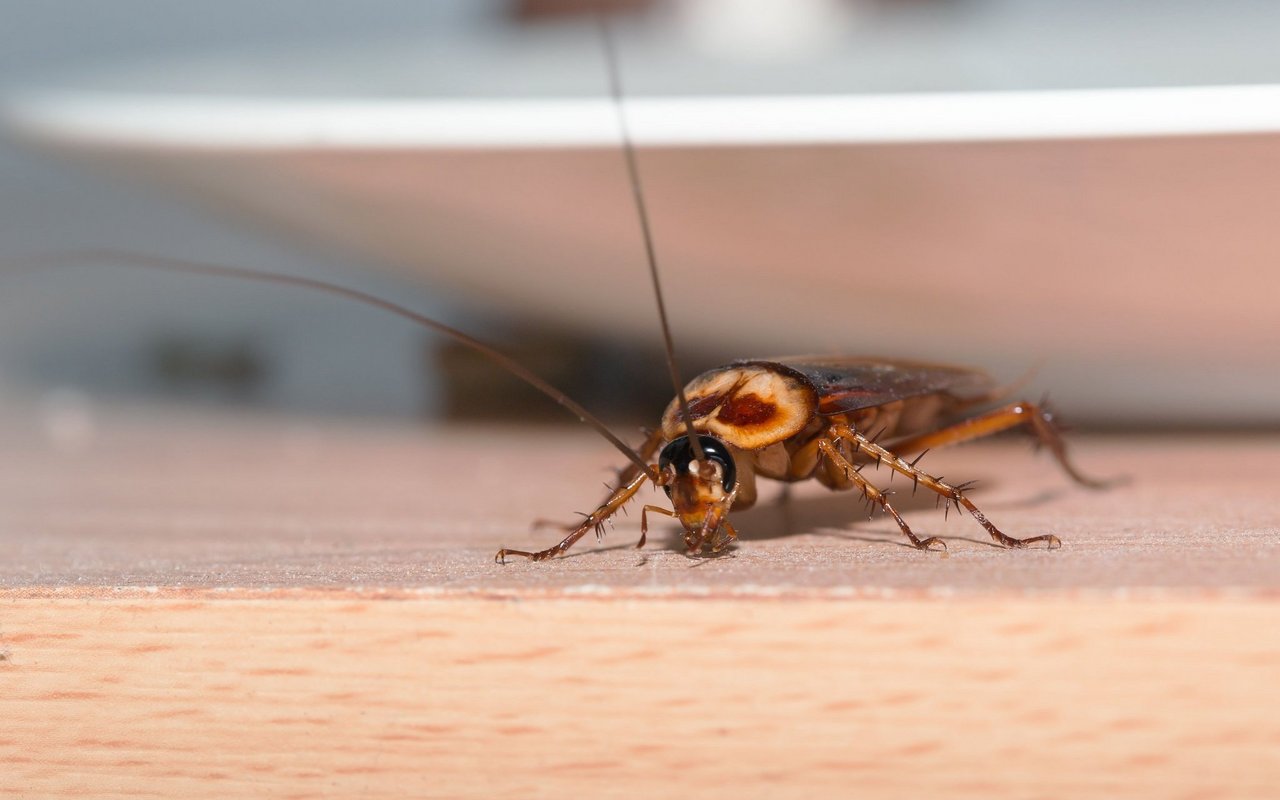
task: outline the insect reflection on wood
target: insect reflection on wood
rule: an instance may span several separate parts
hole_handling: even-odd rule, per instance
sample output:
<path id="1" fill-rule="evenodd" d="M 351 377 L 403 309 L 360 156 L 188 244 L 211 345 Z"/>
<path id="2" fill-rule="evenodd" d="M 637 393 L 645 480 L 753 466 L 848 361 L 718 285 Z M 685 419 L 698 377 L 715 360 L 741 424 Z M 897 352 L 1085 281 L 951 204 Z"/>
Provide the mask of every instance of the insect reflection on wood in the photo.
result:
<path id="1" fill-rule="evenodd" d="M 967 496 L 967 484 L 952 484 L 921 469 L 920 458 L 926 450 L 987 436 L 1014 427 L 1024 426 L 1049 450 L 1069 476 L 1084 486 L 1097 487 L 1103 483 L 1086 478 L 1071 465 L 1049 410 L 1023 401 L 973 415 L 972 411 L 1001 397 L 984 373 L 966 368 L 870 358 L 804 357 L 741 361 L 701 374 L 686 385 L 679 376 L 634 149 L 627 129 L 615 56 L 608 28 L 602 24 L 602 36 L 624 157 L 643 236 L 675 396 L 658 426 L 636 451 L 576 402 L 518 363 L 464 333 L 387 300 L 315 279 L 168 258 L 110 251 L 55 254 L 42 261 L 114 261 L 171 272 L 230 277 L 302 287 L 339 295 L 379 308 L 446 335 L 488 357 L 557 402 L 601 434 L 630 461 L 610 495 L 555 545 L 537 552 L 502 548 L 495 557 L 500 563 L 515 555 L 538 561 L 564 553 L 588 532 L 598 531 L 648 482 L 665 489 L 673 508 L 647 505 L 642 512 L 640 547 L 645 543 L 649 512 L 675 517 L 683 528 L 687 553 L 722 552 L 738 535 L 728 518 L 731 510 L 747 508 L 757 500 L 757 477 L 791 483 L 813 479 L 834 490 L 854 490 L 893 518 L 911 545 L 921 550 L 946 549 L 941 539 L 917 537 L 892 504 L 888 493 L 863 474 L 867 464 L 885 467 L 969 514 L 1001 545 L 1020 548 L 1037 542 L 1053 549 L 1061 545 L 1056 536 L 1046 533 L 1019 540 L 1000 531 Z"/>

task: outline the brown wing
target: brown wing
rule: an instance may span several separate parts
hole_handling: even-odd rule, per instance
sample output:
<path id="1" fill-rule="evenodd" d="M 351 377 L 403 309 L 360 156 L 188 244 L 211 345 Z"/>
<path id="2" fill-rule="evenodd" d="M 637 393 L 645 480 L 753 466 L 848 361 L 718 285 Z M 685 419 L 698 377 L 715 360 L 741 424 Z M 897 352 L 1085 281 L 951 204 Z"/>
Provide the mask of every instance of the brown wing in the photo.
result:
<path id="1" fill-rule="evenodd" d="M 786 357 L 788 358 L 745 361 L 739 364 L 776 364 L 799 373 L 812 384 L 818 395 L 818 414 L 845 413 L 894 401 L 931 394 L 943 394 L 963 399 L 980 395 L 990 390 L 994 384 L 986 373 L 976 369 L 918 362 L 863 358 L 821 357 Z"/>

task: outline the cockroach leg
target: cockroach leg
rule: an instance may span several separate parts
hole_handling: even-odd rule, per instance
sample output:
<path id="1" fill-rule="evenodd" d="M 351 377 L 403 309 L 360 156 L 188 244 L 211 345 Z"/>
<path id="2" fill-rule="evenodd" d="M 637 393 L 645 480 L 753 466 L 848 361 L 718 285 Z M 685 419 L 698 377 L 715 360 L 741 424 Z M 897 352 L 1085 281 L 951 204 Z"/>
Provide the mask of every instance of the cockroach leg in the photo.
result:
<path id="1" fill-rule="evenodd" d="M 649 463 L 653 460 L 664 440 L 661 430 L 653 430 L 645 429 L 643 432 L 647 438 L 637 450 L 637 454 L 645 461 Z M 568 523 L 564 523 L 546 518 L 537 518 L 532 524 L 533 530 L 546 529 L 552 529 L 566 531 L 576 531 L 581 523 L 577 521 Z M 620 487 L 628 484 L 642 473 L 635 463 L 629 463 L 623 468 L 618 471 L 616 485 Z M 610 488 L 602 503 L 606 505 L 614 495 L 615 489 Z M 578 511 L 579 516 L 587 519 L 590 515 Z"/>
<path id="2" fill-rule="evenodd" d="M 727 520 L 728 513 L 737 495 L 737 489 L 709 506 L 698 528 L 687 527 L 684 537 L 687 556 L 697 556 L 708 546 L 713 553 L 720 552 L 737 538 L 737 532 Z"/>
<path id="3" fill-rule="evenodd" d="M 716 537 L 712 541 L 710 547 L 712 553 L 720 553 L 723 549 L 736 540 L 738 535 L 735 529 L 727 519 L 722 521 L 717 531 Z"/>
<path id="4" fill-rule="evenodd" d="M 637 474 L 632 477 L 630 481 L 616 489 L 609 498 L 579 524 L 558 544 L 545 550 L 533 552 L 502 548 L 495 556 L 495 563 L 505 563 L 506 556 L 522 556 L 534 561 L 540 561 L 562 554 L 587 533 L 597 529 L 615 514 L 619 508 L 633 497 L 646 480 L 650 479 L 650 475 L 636 470 Z"/>
<path id="5" fill-rule="evenodd" d="M 650 430 L 646 429 L 644 432 L 646 437 L 644 441 L 636 451 L 643 461 L 649 463 L 653 461 L 659 449 L 665 442 L 662 429 Z M 629 483 L 638 475 L 642 474 L 638 465 L 634 463 L 629 463 L 618 472 L 617 486 L 621 486 Z"/>
<path id="6" fill-rule="evenodd" d="M 829 439 L 817 439 L 817 448 L 838 469 L 843 470 L 848 479 L 856 486 L 869 501 L 877 503 L 883 510 L 893 518 L 905 536 L 916 549 L 925 550 L 938 549 L 947 550 L 946 543 L 937 537 L 931 537 L 923 540 L 917 537 L 890 502 L 887 495 L 872 484 L 841 454 L 835 443 Z"/>
<path id="7" fill-rule="evenodd" d="M 864 453 L 877 459 L 894 470 L 910 478 L 915 482 L 935 492 L 945 500 L 964 507 L 977 522 L 983 526 L 997 543 L 1010 548 L 1022 548 L 1035 543 L 1044 542 L 1050 550 L 1061 547 L 1061 541 L 1055 535 L 1043 535 L 1022 539 L 1011 537 L 1000 531 L 961 490 L 921 470 L 894 453 L 873 442 L 845 423 L 835 423 L 827 430 L 830 438 L 846 438 L 857 442 Z"/>
<path id="8" fill-rule="evenodd" d="M 669 517 L 675 517 L 676 515 L 673 511 L 654 505 L 647 505 L 643 507 L 641 515 L 641 536 L 635 547 L 639 549 L 643 548 L 647 540 L 647 513 L 651 511 Z"/>
<path id="9" fill-rule="evenodd" d="M 1022 425 L 1028 426 L 1041 444 L 1049 449 L 1064 472 L 1079 484 L 1089 488 L 1100 489 L 1114 485 L 1118 481 L 1094 479 L 1084 475 L 1071 462 L 1066 451 L 1066 444 L 1053 420 L 1051 412 L 1045 406 L 1018 401 L 935 431 L 893 443 L 894 451 L 901 453 L 911 453 L 959 443 L 988 436 Z"/>

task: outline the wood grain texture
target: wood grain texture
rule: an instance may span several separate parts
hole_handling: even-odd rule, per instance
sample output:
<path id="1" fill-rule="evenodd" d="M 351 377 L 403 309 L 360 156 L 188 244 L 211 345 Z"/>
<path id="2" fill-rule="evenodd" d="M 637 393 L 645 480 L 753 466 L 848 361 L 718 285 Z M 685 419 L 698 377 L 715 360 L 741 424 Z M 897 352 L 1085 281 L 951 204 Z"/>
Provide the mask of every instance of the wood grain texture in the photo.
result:
<path id="1" fill-rule="evenodd" d="M 1272 603 L 1017 602 L 615 601 L 307 600 L 284 598 L 253 600 L 22 600 L 5 605 L 0 785 L 10 797 L 653 796 L 677 789 L 683 797 L 875 797 L 1273 797 L 1280 750 L 1280 705 L 1274 688 L 1280 656 Z"/>
<path id="2" fill-rule="evenodd" d="M 636 518 L 553 563 L 493 565 L 493 550 L 553 539 L 527 524 L 595 501 L 609 448 L 575 429 L 433 431 L 394 426 L 208 416 L 97 413 L 70 438 L 56 419 L 0 428 L 0 797 L 490 797 L 683 795 L 705 797 L 1270 797 L 1280 779 L 1280 506 L 1274 436 L 1077 439 L 1080 464 L 1099 474 L 1129 473 L 1133 484 L 1100 494 L 1076 489 L 1016 439 L 929 454 L 929 467 L 956 479 L 982 478 L 974 499 L 1011 533 L 1057 532 L 1063 550 L 1011 552 L 988 546 L 973 522 L 908 500 L 908 520 L 951 544 L 947 556 L 909 551 L 884 519 L 861 522 L 852 496 L 802 491 L 786 513 L 770 501 L 742 517 L 743 543 L 725 558 L 686 559 L 666 528 L 635 552 Z"/>

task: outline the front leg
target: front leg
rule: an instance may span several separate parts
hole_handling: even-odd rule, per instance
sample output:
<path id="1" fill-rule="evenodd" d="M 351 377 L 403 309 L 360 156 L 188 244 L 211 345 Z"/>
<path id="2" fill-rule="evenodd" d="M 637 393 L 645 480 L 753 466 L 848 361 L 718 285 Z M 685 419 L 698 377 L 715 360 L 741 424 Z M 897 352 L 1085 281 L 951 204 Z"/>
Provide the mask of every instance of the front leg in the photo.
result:
<path id="1" fill-rule="evenodd" d="M 644 430 L 646 438 L 637 451 L 641 458 L 647 462 L 651 462 L 665 440 L 660 429 Z M 548 528 L 566 531 L 576 531 L 582 523 L 578 521 L 567 523 L 562 523 L 552 519 L 538 518 L 532 524 L 532 530 L 538 530 Z M 618 471 L 616 485 L 621 486 L 625 485 L 632 481 L 640 472 L 639 465 L 629 463 Z M 610 488 L 610 493 L 602 503 L 607 505 L 615 490 Z"/>
<path id="2" fill-rule="evenodd" d="M 639 457 L 647 463 L 651 463 L 665 441 L 661 427 L 652 430 L 642 429 L 646 439 L 637 450 Z M 629 483 L 636 475 L 640 474 L 639 466 L 633 463 L 629 463 L 619 471 L 616 482 L 619 486 Z"/>
<path id="3" fill-rule="evenodd" d="M 629 500 L 633 497 L 646 480 L 650 479 L 651 475 L 647 473 L 640 473 L 631 477 L 629 481 L 615 490 L 608 499 L 589 515 L 557 545 L 544 550 L 533 552 L 503 548 L 499 550 L 495 557 L 496 563 L 505 563 L 506 556 L 522 556 L 534 561 L 539 561 L 562 554 L 566 551 L 589 531 L 597 530 Z"/>
<path id="4" fill-rule="evenodd" d="M 643 507 L 641 514 L 641 536 L 635 547 L 642 550 L 647 541 L 647 513 L 651 511 L 669 517 L 674 517 L 677 515 L 672 511 L 662 507 L 650 504 Z"/>

